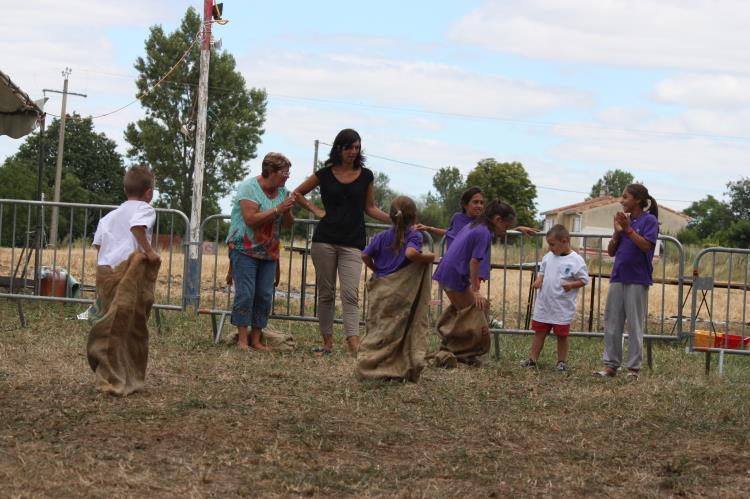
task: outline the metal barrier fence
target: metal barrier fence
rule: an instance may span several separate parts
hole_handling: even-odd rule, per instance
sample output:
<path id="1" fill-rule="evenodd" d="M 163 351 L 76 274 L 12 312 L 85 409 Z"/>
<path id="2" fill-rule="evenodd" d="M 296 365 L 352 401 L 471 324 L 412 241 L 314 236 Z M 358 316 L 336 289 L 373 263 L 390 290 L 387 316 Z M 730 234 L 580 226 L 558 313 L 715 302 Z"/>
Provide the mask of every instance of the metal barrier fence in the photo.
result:
<path id="1" fill-rule="evenodd" d="M 104 215 L 118 206 L 108 205 L 0 199 L 0 297 L 17 300 L 20 323 L 26 325 L 21 301 L 30 300 L 89 304 L 94 302 L 97 252 L 91 245 L 98 222 Z M 185 258 L 182 245 L 187 235 L 188 220 L 185 214 L 176 210 L 157 208 L 153 244 L 163 257 L 155 294 L 156 317 L 159 322 L 158 310 L 183 310 L 183 277 L 185 273 Z M 44 236 L 48 231 L 54 206 L 57 208 L 58 241 L 46 241 Z"/>
<path id="2" fill-rule="evenodd" d="M 483 286 L 490 304 L 490 317 L 495 359 L 500 357 L 500 335 L 534 335 L 530 328 L 536 292 L 531 286 L 537 274 L 542 258 L 546 252 L 545 235 L 540 233 L 530 237 L 510 230 L 502 243 L 493 245 L 490 278 Z M 683 291 L 685 283 L 684 272 L 684 249 L 678 240 L 670 236 L 659 236 L 658 256 L 654 258 L 654 284 L 649 293 L 649 309 L 645 326 L 648 364 L 652 365 L 651 342 L 655 340 L 666 341 L 677 341 L 683 338 Z M 598 234 L 571 233 L 572 246 L 586 261 L 590 278 L 589 284 L 579 290 L 576 319 L 571 325 L 571 336 L 588 337 L 603 337 L 603 322 L 604 308 L 613 258 L 607 256 L 606 247 L 611 236 Z M 437 300 L 442 307 L 442 293 Z M 440 241 L 441 253 L 444 248 L 444 241 Z"/>
<path id="3" fill-rule="evenodd" d="M 311 263 L 310 250 L 312 242 L 312 232 L 318 220 L 296 219 L 294 225 L 290 230 L 282 249 L 283 253 L 279 263 L 281 276 L 279 284 L 275 291 L 270 318 L 295 321 L 317 322 L 317 290 L 315 282 L 315 270 Z M 199 258 L 201 263 L 200 285 L 201 305 L 197 312 L 210 315 L 215 342 L 219 342 L 227 316 L 231 315 L 232 301 L 232 286 L 228 285 L 225 277 L 229 270 L 229 261 L 222 230 L 222 222 L 229 219 L 229 215 L 221 214 L 208 217 L 201 224 L 201 239 L 208 242 L 213 251 L 207 255 L 203 250 Z M 360 284 L 361 304 L 360 309 L 360 324 L 364 325 L 366 320 L 367 296 L 365 283 L 371 274 L 366 265 Z M 368 238 L 378 231 L 388 228 L 387 224 L 367 224 Z M 431 251 L 435 250 L 433 241 L 429 233 L 423 233 L 425 244 Z M 338 314 L 334 323 L 342 323 Z"/>
<path id="4" fill-rule="evenodd" d="M 688 351 L 705 351 L 707 372 L 711 353 L 719 352 L 721 373 L 724 353 L 750 354 L 750 334 L 747 330 L 748 250 L 729 248 L 711 248 L 703 250 L 694 258 L 692 278 L 684 275 L 685 251 L 677 239 L 660 235 L 658 252 L 654 260 L 654 284 L 649 293 L 649 309 L 645 325 L 648 363 L 652 362 L 651 341 L 676 341 L 690 336 Z M 89 304 L 95 299 L 96 252 L 90 244 L 99 219 L 117 206 L 0 199 L 0 297 L 17 301 L 21 324 L 26 325 L 21 301 L 30 300 Z M 500 336 L 531 334 L 530 325 L 536 293 L 531 286 L 546 248 L 543 233 L 528 237 L 511 231 L 501 243 L 493 245 L 490 279 L 483 285 L 491 307 L 491 330 L 496 358 L 500 357 Z M 296 219 L 284 246 L 280 263 L 282 279 L 274 297 L 271 319 L 317 322 L 317 290 L 309 254 L 315 220 Z M 157 325 L 161 325 L 158 310 L 185 311 L 188 219 L 180 210 L 158 209 L 153 241 L 162 258 L 155 303 Z M 211 315 L 215 341 L 219 340 L 226 317 L 231 313 L 232 291 L 225 279 L 229 264 L 223 237 L 227 215 L 213 215 L 202 221 L 199 260 L 199 295 L 202 301 L 198 313 Z M 579 291 L 577 314 L 571 329 L 571 336 L 603 337 L 604 303 L 612 261 L 605 251 L 609 236 L 598 234 L 572 233 L 571 240 L 588 265 L 590 282 Z M 49 242 L 36 235 L 45 233 L 53 206 L 58 208 L 59 241 Z M 367 295 L 364 284 L 370 275 L 366 267 L 362 282 L 361 325 L 366 321 Z M 443 292 L 435 285 L 431 309 L 439 315 L 443 304 Z M 692 301 L 689 331 L 683 332 L 684 306 L 692 291 Z M 388 227 L 380 224 L 367 224 L 368 234 Z M 426 245 L 432 250 L 434 246 L 430 234 L 424 233 Z M 715 312 L 723 310 L 723 321 Z M 706 312 L 708 320 L 702 319 L 701 312 Z M 708 323 L 706 331 L 699 327 Z"/>
<path id="5" fill-rule="evenodd" d="M 706 373 L 710 371 L 711 354 L 715 352 L 719 354 L 719 374 L 723 374 L 724 354 L 733 354 L 746 355 L 750 354 L 750 332 L 748 328 L 747 305 L 750 250 L 744 249 L 715 247 L 702 250 L 696 256 L 693 263 L 693 294 L 691 303 L 689 352 L 705 352 L 706 360 Z M 702 312 L 706 314 L 703 319 Z"/>

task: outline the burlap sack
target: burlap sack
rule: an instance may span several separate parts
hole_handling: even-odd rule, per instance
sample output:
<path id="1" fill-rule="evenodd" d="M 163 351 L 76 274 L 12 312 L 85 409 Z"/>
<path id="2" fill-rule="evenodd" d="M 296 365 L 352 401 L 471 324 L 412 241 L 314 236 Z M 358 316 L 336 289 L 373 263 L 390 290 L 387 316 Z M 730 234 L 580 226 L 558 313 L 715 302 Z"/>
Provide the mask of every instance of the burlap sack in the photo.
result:
<path id="1" fill-rule="evenodd" d="M 366 328 L 357 353 L 356 372 L 361 379 L 403 379 L 414 382 L 418 381 L 421 372 L 425 365 L 425 356 L 427 344 L 428 321 L 431 281 L 429 264 L 413 262 L 393 274 L 380 278 L 373 277 L 367 282 L 368 300 Z"/>
<path id="2" fill-rule="evenodd" d="M 455 363 L 450 358 L 451 354 L 459 362 L 470 364 L 477 364 L 479 357 L 487 353 L 490 348 L 489 328 L 486 313 L 474 305 L 458 310 L 451 304 L 443 313 L 438 321 L 437 330 L 443 341 L 439 352 L 434 353 L 429 356 L 438 367 L 455 367 Z"/>
<path id="3" fill-rule="evenodd" d="M 290 352 L 294 351 L 296 347 L 296 343 L 292 334 L 279 331 L 269 328 L 265 328 L 262 333 L 262 337 L 261 342 L 276 352 Z M 227 336 L 226 344 L 235 344 L 238 342 L 239 334 L 236 330 L 235 332 Z"/>
<path id="4" fill-rule="evenodd" d="M 87 355 L 90 367 L 96 374 L 96 388 L 101 391 L 117 395 L 126 395 L 143 388 L 148 358 L 148 346 L 149 334 L 147 324 L 154 298 L 154 287 L 160 264 L 149 262 L 143 253 L 135 252 L 114 270 L 107 266 L 98 266 L 96 281 L 100 319 L 93 326 L 89 334 L 87 346 Z"/>

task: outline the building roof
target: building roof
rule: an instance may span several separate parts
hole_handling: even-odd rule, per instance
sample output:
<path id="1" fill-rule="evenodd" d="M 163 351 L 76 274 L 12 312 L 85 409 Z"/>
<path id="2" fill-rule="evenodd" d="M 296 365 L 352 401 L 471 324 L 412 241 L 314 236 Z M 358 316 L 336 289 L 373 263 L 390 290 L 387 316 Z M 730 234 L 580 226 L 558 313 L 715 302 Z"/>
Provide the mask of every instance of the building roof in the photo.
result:
<path id="1" fill-rule="evenodd" d="M 554 215 L 567 212 L 568 213 L 579 213 L 603 206 L 618 203 L 620 198 L 612 196 L 604 196 L 595 198 L 594 198 L 581 202 L 542 212 L 541 215 Z M 692 218 L 683 213 L 667 207 L 662 204 L 658 204 L 659 210 L 664 210 L 673 213 L 688 220 Z"/>
<path id="2" fill-rule="evenodd" d="M 37 125 L 43 113 L 39 104 L 30 99 L 28 95 L 23 91 L 4 73 L 0 70 L 0 135 L 7 135 L 13 138 L 19 138 L 31 132 Z"/>

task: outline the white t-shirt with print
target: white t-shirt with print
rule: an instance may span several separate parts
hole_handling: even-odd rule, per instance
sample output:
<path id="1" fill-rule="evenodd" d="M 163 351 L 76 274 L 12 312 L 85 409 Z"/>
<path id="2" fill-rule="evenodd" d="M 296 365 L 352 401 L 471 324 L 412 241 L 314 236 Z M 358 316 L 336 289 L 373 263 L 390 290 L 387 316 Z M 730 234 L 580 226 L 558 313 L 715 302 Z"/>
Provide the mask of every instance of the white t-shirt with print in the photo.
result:
<path id="1" fill-rule="evenodd" d="M 134 250 L 138 250 L 139 246 L 131 231 L 131 227 L 145 226 L 147 240 L 151 239 L 156 216 L 154 208 L 145 202 L 137 200 L 127 200 L 117 208 L 103 217 L 99 222 L 94 237 L 93 244 L 99 246 L 97 265 L 109 265 L 113 267 L 126 260 Z"/>
<path id="2" fill-rule="evenodd" d="M 589 278 L 586 265 L 582 257 L 572 250 L 568 255 L 555 256 L 551 251 L 544 256 L 540 267 L 540 274 L 544 275 L 543 283 L 536 300 L 533 316 L 534 321 L 550 324 L 570 324 L 575 317 L 578 292 L 579 287 L 566 292 L 561 285 L 567 280 L 581 280 L 588 284 Z"/>

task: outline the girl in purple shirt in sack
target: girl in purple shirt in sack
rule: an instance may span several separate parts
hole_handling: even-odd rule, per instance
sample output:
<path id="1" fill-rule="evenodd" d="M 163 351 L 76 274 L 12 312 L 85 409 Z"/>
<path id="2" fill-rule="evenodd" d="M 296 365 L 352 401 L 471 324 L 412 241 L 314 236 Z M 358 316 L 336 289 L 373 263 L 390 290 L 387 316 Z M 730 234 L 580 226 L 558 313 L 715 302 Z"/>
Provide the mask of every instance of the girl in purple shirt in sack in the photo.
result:
<path id="1" fill-rule="evenodd" d="M 452 305 L 460 310 L 473 305 L 483 310 L 489 306 L 480 293 L 480 281 L 489 279 L 489 265 L 484 264 L 489 261 L 491 244 L 493 236 L 503 236 L 516 222 L 516 213 L 512 206 L 500 200 L 495 200 L 488 204 L 483 213 L 461 231 L 446 252 L 433 275 L 433 279 L 441 284 Z"/>
<path id="2" fill-rule="evenodd" d="M 614 233 L 608 245 L 608 254 L 615 257 L 605 309 L 605 350 L 603 356 L 604 369 L 592 374 L 602 377 L 614 377 L 622 361 L 622 337 L 626 320 L 629 333 L 627 366 L 628 370 L 627 378 L 632 381 L 637 380 L 642 360 L 643 338 L 648 298 L 648 290 L 652 282 L 652 261 L 659 228 L 657 203 L 649 193 L 646 187 L 640 184 L 631 184 L 625 187 L 620 202 L 624 210 L 614 215 Z"/>
<path id="3" fill-rule="evenodd" d="M 399 196 L 393 200 L 390 207 L 389 214 L 393 227 L 374 236 L 369 245 L 363 250 L 362 259 L 366 266 L 372 270 L 377 277 L 384 277 L 397 271 L 409 264 L 410 261 L 430 263 L 434 261 L 434 254 L 422 251 L 422 234 L 413 227 L 416 220 L 416 206 L 413 200 L 406 196 Z"/>

